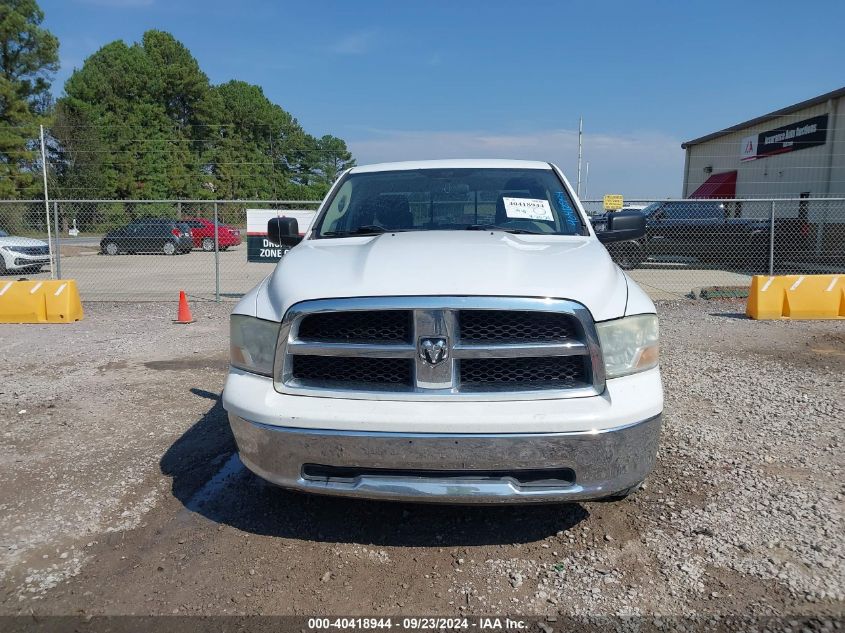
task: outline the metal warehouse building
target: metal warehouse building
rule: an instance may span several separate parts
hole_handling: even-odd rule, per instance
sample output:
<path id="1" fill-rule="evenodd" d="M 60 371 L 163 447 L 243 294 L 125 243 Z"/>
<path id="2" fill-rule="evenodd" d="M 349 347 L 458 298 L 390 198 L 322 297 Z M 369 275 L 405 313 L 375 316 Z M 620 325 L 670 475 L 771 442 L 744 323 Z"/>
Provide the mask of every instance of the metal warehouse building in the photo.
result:
<path id="1" fill-rule="evenodd" d="M 810 198 L 834 196 L 845 196 L 845 87 L 684 143 L 681 147 L 686 150 L 683 195 L 688 198 L 744 198 L 775 197 Z"/>

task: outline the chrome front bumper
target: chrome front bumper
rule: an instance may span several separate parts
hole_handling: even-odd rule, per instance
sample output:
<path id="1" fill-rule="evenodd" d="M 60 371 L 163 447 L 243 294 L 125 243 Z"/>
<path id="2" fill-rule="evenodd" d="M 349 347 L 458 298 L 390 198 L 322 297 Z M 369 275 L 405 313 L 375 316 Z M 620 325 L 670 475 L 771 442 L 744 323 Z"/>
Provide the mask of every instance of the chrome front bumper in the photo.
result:
<path id="1" fill-rule="evenodd" d="M 661 415 L 643 421 L 602 431 L 582 432 L 515 434 L 437 434 L 319 430 L 283 427 L 254 423 L 230 413 L 229 420 L 238 445 L 241 460 L 255 474 L 282 487 L 315 493 L 377 499 L 448 503 L 564 502 L 597 499 L 621 492 L 641 482 L 653 468 L 659 442 Z M 519 473 L 539 470 L 571 473 L 571 479 L 520 483 Z"/>

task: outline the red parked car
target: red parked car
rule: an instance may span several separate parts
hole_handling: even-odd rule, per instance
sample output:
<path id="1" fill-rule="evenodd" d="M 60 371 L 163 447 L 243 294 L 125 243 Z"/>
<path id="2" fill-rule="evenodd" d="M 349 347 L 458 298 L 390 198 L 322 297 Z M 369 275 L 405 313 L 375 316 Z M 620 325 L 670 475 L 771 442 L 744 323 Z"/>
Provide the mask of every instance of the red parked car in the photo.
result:
<path id="1" fill-rule="evenodd" d="M 187 218 L 180 221 L 191 226 L 191 233 L 194 245 L 194 248 L 200 248 L 205 251 L 214 251 L 214 222 L 203 218 Z M 225 250 L 232 246 L 236 246 L 241 244 L 241 240 L 240 231 L 236 228 L 221 224 L 220 223 L 218 231 L 218 241 L 220 250 Z"/>

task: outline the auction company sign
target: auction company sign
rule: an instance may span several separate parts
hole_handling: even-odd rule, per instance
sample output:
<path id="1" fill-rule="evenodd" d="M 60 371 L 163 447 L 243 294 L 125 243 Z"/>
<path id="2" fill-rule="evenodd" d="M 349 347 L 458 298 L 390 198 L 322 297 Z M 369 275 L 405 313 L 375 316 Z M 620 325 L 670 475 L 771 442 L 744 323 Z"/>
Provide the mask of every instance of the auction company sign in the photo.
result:
<path id="1" fill-rule="evenodd" d="M 247 262 L 277 263 L 288 249 L 271 243 L 267 240 L 267 224 L 270 219 L 280 217 L 286 217 L 295 218 L 298 223 L 300 235 L 304 235 L 316 215 L 314 210 L 285 210 L 247 209 Z"/>
<path id="2" fill-rule="evenodd" d="M 824 114 L 754 135 L 745 137 L 741 140 L 741 160 L 745 161 L 817 146 L 825 144 L 828 125 L 828 114 Z"/>

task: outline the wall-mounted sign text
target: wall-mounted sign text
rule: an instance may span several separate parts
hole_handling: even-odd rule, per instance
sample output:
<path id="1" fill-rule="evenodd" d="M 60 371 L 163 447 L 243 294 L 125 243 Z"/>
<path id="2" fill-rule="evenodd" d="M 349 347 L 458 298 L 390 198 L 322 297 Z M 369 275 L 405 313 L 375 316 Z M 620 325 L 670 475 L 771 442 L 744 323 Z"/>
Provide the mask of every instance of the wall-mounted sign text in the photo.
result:
<path id="1" fill-rule="evenodd" d="M 780 127 L 770 131 L 763 132 L 758 135 L 745 137 L 741 142 L 741 160 L 751 160 L 764 157 L 808 148 L 825 144 L 828 126 L 828 114 L 824 114 Z"/>
<path id="2" fill-rule="evenodd" d="M 301 235 L 307 231 L 315 216 L 315 210 L 283 210 L 247 209 L 247 261 L 273 263 L 279 261 L 287 249 L 271 243 L 267 239 L 267 223 L 271 218 L 280 217 L 292 217 L 297 219 L 299 231 Z"/>

